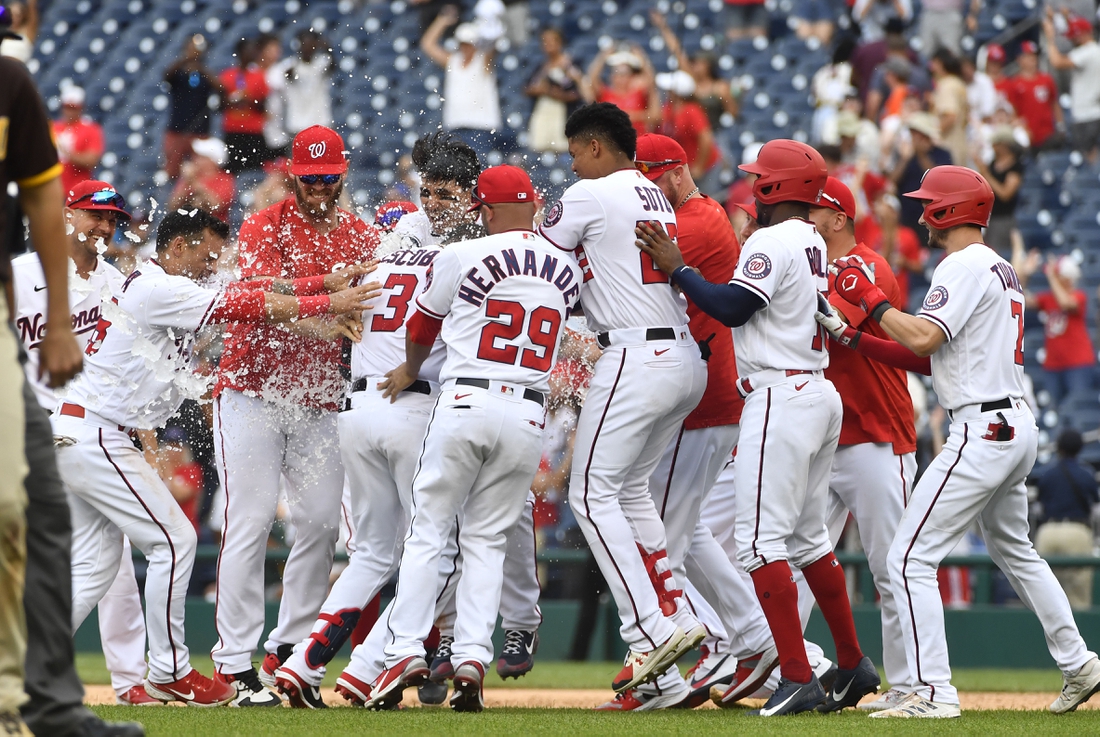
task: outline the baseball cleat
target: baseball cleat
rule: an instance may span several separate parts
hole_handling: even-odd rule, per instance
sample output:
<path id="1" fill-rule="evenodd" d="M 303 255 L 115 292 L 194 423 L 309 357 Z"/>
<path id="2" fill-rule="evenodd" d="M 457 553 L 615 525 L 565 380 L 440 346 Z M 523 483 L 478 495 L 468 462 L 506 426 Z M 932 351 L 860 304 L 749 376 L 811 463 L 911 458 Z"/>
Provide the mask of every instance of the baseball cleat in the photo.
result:
<path id="1" fill-rule="evenodd" d="M 775 691 L 761 709 L 747 712 L 748 716 L 756 716 L 767 717 L 788 715 L 811 711 L 827 697 L 816 676 L 811 676 L 811 682 L 802 684 L 781 678 Z"/>
<path id="2" fill-rule="evenodd" d="M 596 707 L 596 711 L 644 711 L 675 708 L 686 706 L 686 700 L 691 692 L 690 690 L 678 690 L 672 693 L 648 693 L 636 688 L 617 694 L 613 700 Z"/>
<path id="3" fill-rule="evenodd" d="M 818 663 L 814 668 L 814 673 L 818 678 L 819 682 L 826 693 L 831 691 L 839 672 L 838 666 L 832 661 L 826 658 L 821 657 Z"/>
<path id="4" fill-rule="evenodd" d="M 864 655 L 858 664 L 856 669 L 848 670 L 838 670 L 835 681 L 825 701 L 818 707 L 818 711 L 825 713 L 839 711 L 848 707 L 856 706 L 865 695 L 877 692 L 880 684 L 881 680 L 876 668 L 868 657 Z"/>
<path id="5" fill-rule="evenodd" d="M 484 708 L 482 689 L 484 674 L 484 668 L 480 663 L 472 661 L 465 661 L 455 671 L 453 679 L 454 690 L 449 702 L 450 708 L 457 712 L 481 712 Z"/>
<path id="6" fill-rule="evenodd" d="M 738 661 L 735 677 L 730 681 L 730 687 L 723 692 L 720 700 L 715 703 L 721 707 L 731 706 L 742 699 L 749 697 L 765 684 L 774 669 L 778 666 L 779 658 L 775 646 L 771 645 L 764 651 L 751 657 Z"/>
<path id="7" fill-rule="evenodd" d="M 220 706 L 228 703 L 237 697 L 237 690 L 232 686 L 222 681 L 205 677 L 193 668 L 184 678 L 168 683 L 155 683 L 147 679 L 144 684 L 145 689 L 149 696 L 163 702 L 179 701 L 191 706 L 206 707 Z"/>
<path id="8" fill-rule="evenodd" d="M 857 705 L 857 708 L 864 711 L 880 711 L 893 708 L 909 697 L 909 693 L 895 688 L 891 688 L 883 693 L 874 701 Z"/>
<path id="9" fill-rule="evenodd" d="M 254 667 L 237 674 L 227 674 L 215 673 L 215 678 L 229 685 L 236 690 L 236 697 L 228 704 L 232 707 L 276 707 L 282 705 L 282 699 L 280 695 L 262 684 Z"/>
<path id="10" fill-rule="evenodd" d="M 445 682 L 439 683 L 430 680 L 417 687 L 417 693 L 419 702 L 425 706 L 437 706 L 441 705 L 446 701 L 448 693 L 448 687 Z"/>
<path id="11" fill-rule="evenodd" d="M 688 673 L 688 683 L 690 691 L 683 705 L 684 708 L 696 708 L 707 701 L 712 688 L 718 686 L 727 686 L 734 682 L 739 666 L 738 661 L 730 654 L 722 654 L 712 653 L 704 646 L 701 657 Z"/>
<path id="12" fill-rule="evenodd" d="M 293 652 L 294 645 L 290 644 L 279 645 L 275 653 L 267 653 L 258 672 L 258 676 L 261 682 L 268 687 L 274 689 L 275 687 L 275 672 L 283 665 Z"/>
<path id="13" fill-rule="evenodd" d="M 395 707 L 402 702 L 404 688 L 418 686 L 429 678 L 430 671 L 424 658 L 419 656 L 408 656 L 393 666 L 385 669 L 371 685 L 371 694 L 364 704 L 365 708 L 372 710 L 387 710 Z"/>
<path id="14" fill-rule="evenodd" d="M 369 684 L 350 674 L 345 671 L 337 679 L 335 689 L 336 693 L 349 702 L 351 706 L 363 707 L 370 698 L 371 692 L 371 688 Z"/>
<path id="15" fill-rule="evenodd" d="M 292 708 L 319 709 L 327 708 L 320 694 L 319 688 L 313 685 L 289 668 L 282 666 L 276 672 L 276 688 L 284 695 Z"/>
<path id="16" fill-rule="evenodd" d="M 614 691 L 621 693 L 633 688 L 642 683 L 654 680 L 667 669 L 681 646 L 687 638 L 680 628 L 676 627 L 669 639 L 652 651 L 644 652 L 629 651 L 624 666 L 614 679 L 612 685 Z"/>
<path id="17" fill-rule="evenodd" d="M 144 737 L 145 733 L 144 727 L 140 724 L 135 722 L 108 722 L 90 714 L 78 724 L 75 732 L 69 733 L 76 737 Z M 32 737 L 32 733 L 28 730 L 24 732 L 16 731 L 5 731 L 6 724 L 0 723 L 0 734 L 7 735 L 26 735 L 26 737 Z"/>
<path id="18" fill-rule="evenodd" d="M 454 674 L 454 669 L 451 663 L 452 647 L 454 639 L 452 635 L 441 634 L 430 665 L 430 680 L 437 683 L 444 683 L 452 678 Z"/>
<path id="19" fill-rule="evenodd" d="M 1059 714 L 1071 712 L 1100 690 L 1100 659 L 1094 656 L 1090 661 L 1073 673 L 1064 673 L 1064 684 L 1060 695 L 1051 705 L 1049 709 L 1052 713 Z"/>
<path id="20" fill-rule="evenodd" d="M 936 703 L 926 699 L 915 693 L 911 693 L 908 697 L 895 707 L 870 714 L 870 718 L 961 718 L 961 712 L 958 705 Z"/>
<path id="21" fill-rule="evenodd" d="M 534 656 L 537 652 L 539 643 L 538 631 L 506 630 L 504 644 L 501 655 L 496 664 L 497 673 L 503 679 L 510 677 L 517 679 L 530 671 L 534 666 Z"/>
<path id="22" fill-rule="evenodd" d="M 121 705 L 144 706 L 160 705 L 164 703 L 150 696 L 145 690 L 143 685 L 138 685 L 132 687 L 123 694 L 116 696 L 116 703 Z"/>

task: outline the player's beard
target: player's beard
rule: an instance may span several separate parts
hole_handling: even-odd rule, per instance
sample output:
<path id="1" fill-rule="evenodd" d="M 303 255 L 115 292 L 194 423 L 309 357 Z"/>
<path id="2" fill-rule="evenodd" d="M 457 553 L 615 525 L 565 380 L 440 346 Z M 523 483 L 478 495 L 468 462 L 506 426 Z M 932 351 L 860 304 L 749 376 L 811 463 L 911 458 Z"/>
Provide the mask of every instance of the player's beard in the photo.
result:
<path id="1" fill-rule="evenodd" d="M 303 186 L 298 182 L 294 182 L 294 190 L 296 202 L 298 207 L 301 212 L 315 218 L 325 218 L 336 213 L 340 196 L 341 196 L 344 186 L 343 178 L 334 188 L 333 193 L 330 197 L 324 200 L 319 206 L 315 206 L 306 201 L 303 195 Z"/>
<path id="2" fill-rule="evenodd" d="M 930 226 L 927 226 L 929 236 L 928 239 L 929 248 L 946 249 L 946 235 L 947 231 L 934 228 Z"/>
<path id="3" fill-rule="evenodd" d="M 756 220 L 758 227 L 762 228 L 770 226 L 774 210 L 774 205 L 767 205 L 756 199 L 756 204 L 757 216 Z"/>

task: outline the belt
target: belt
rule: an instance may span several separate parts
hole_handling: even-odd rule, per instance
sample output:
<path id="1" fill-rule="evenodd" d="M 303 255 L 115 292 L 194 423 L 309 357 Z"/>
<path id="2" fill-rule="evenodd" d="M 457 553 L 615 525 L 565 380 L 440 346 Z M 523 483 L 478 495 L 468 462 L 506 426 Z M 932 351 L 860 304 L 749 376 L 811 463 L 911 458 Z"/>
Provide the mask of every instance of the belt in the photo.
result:
<path id="1" fill-rule="evenodd" d="M 1013 408 L 1011 399 L 1006 397 L 1002 399 L 990 402 L 981 403 L 980 412 L 986 412 L 1007 409 Z"/>
<path id="2" fill-rule="evenodd" d="M 416 380 L 402 391 L 418 393 L 428 395 L 432 394 L 430 383 L 424 380 Z M 366 377 L 357 380 L 353 383 L 351 391 L 353 393 L 367 390 L 368 382 Z"/>
<path id="3" fill-rule="evenodd" d="M 676 340 L 676 331 L 672 328 L 647 328 L 645 335 L 646 341 L 667 340 Z M 610 344 L 610 336 L 608 332 L 603 332 L 598 334 L 597 341 L 601 347 L 607 348 Z"/>
<path id="4" fill-rule="evenodd" d="M 66 402 L 61 405 L 59 412 L 60 415 L 75 417 L 83 419 L 86 417 L 86 410 L 82 406 Z M 122 432 L 128 432 L 127 428 L 122 425 L 117 425 L 117 429 Z"/>
<path id="5" fill-rule="evenodd" d="M 482 379 L 459 378 L 455 380 L 456 384 L 476 387 L 488 390 L 490 387 L 490 381 Z M 543 407 L 545 403 L 544 395 L 540 392 L 526 387 L 523 391 L 523 399 L 534 402 Z"/>

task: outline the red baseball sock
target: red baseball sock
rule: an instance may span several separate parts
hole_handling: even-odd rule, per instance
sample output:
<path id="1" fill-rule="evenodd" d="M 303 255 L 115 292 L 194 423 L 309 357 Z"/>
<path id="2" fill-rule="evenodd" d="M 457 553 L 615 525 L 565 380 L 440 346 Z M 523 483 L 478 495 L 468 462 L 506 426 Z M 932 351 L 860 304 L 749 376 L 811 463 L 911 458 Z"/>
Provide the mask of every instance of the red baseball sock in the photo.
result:
<path id="1" fill-rule="evenodd" d="M 378 619 L 380 612 L 380 593 L 370 601 L 364 609 L 357 624 L 350 637 L 350 640 L 352 648 L 356 647 L 364 641 Z"/>
<path id="2" fill-rule="evenodd" d="M 798 683 L 808 683 L 813 675 L 806 653 L 797 603 L 797 590 L 787 561 L 777 561 L 763 566 L 751 572 L 755 589 L 769 626 L 778 651 L 782 677 Z"/>
<path id="3" fill-rule="evenodd" d="M 856 668 L 863 656 L 857 637 L 846 587 L 846 580 L 842 569 L 832 552 L 801 570 L 828 625 L 836 647 L 839 669 L 850 670 Z"/>

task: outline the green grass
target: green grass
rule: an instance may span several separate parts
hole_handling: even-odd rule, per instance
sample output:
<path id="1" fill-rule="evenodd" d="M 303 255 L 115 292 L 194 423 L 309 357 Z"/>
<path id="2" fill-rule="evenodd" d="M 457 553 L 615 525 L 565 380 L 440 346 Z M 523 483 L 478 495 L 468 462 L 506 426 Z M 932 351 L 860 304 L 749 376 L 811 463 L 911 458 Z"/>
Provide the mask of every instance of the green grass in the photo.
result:
<path id="1" fill-rule="evenodd" d="M 692 711 L 661 711 L 642 714 L 608 714 L 576 709 L 493 709 L 480 714 L 454 714 L 445 709 L 412 709 L 401 712 L 373 713 L 355 709 L 333 709 L 323 712 L 306 712 L 288 709 L 268 710 L 114 707 L 96 707 L 97 714 L 112 721 L 141 719 L 150 737 L 232 736 L 291 735 L 335 737 L 370 734 L 485 735 L 566 734 L 630 735 L 693 735 L 716 731 L 739 731 L 770 735 L 850 736 L 857 731 L 872 731 L 876 734 L 950 735 L 1063 735 L 1096 734 L 1100 731 L 1100 712 L 1081 712 L 1060 716 L 1039 712 L 1000 711 L 968 712 L 960 720 L 869 720 L 865 714 L 849 711 L 839 715 L 812 714 L 759 720 L 737 712 L 714 710 Z"/>

